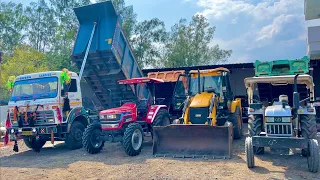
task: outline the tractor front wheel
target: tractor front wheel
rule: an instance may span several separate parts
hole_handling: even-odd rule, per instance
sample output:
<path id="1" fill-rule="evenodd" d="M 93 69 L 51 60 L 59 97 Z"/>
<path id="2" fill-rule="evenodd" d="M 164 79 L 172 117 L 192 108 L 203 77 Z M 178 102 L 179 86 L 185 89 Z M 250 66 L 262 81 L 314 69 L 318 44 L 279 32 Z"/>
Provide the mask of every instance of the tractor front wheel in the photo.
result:
<path id="1" fill-rule="evenodd" d="M 255 164 L 254 158 L 254 154 L 252 142 L 252 138 L 251 137 L 247 137 L 245 141 L 245 146 L 246 160 L 248 168 L 254 168 Z"/>
<path id="2" fill-rule="evenodd" d="M 140 154 L 142 148 L 144 137 L 142 126 L 138 123 L 131 123 L 126 129 L 123 137 L 122 144 L 126 153 L 130 156 L 135 156 Z"/>
<path id="3" fill-rule="evenodd" d="M 83 146 L 88 153 L 93 154 L 99 153 L 102 149 L 104 145 L 104 141 L 102 139 L 101 141 L 102 128 L 100 124 L 94 123 L 95 124 L 90 124 L 85 130 L 84 134 L 83 135 L 83 142 L 82 140 Z"/>
<path id="4" fill-rule="evenodd" d="M 308 169 L 310 172 L 317 173 L 319 169 L 319 150 L 318 143 L 316 139 L 309 139 L 308 147 L 309 151 L 307 158 L 308 164 Z"/>
<path id="5" fill-rule="evenodd" d="M 67 148 L 72 150 L 81 148 L 82 146 L 82 141 L 83 133 L 85 129 L 85 127 L 81 122 L 77 121 L 76 121 L 72 123 L 70 130 L 65 141 L 65 144 Z"/>

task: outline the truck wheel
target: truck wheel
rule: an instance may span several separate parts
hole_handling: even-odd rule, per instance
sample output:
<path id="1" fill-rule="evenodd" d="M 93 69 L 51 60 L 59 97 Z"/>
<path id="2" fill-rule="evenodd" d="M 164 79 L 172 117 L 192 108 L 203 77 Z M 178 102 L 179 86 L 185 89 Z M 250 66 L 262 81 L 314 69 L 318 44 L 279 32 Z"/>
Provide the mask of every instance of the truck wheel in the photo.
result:
<path id="1" fill-rule="evenodd" d="M 152 124 L 152 126 L 166 126 L 170 124 L 170 117 L 168 111 L 165 109 L 160 109 L 157 114 Z"/>
<path id="2" fill-rule="evenodd" d="M 308 169 L 310 172 L 317 173 L 319 169 L 319 150 L 318 143 L 316 139 L 309 139 L 309 144 L 308 150 L 309 148 L 309 153 L 307 158 L 308 164 Z"/>
<path id="3" fill-rule="evenodd" d="M 65 144 L 67 148 L 72 150 L 81 148 L 82 146 L 82 141 L 83 133 L 85 129 L 85 126 L 80 122 L 76 121 L 74 122 L 73 122 L 71 126 L 70 131 L 67 135 L 67 137 L 65 141 Z"/>
<path id="4" fill-rule="evenodd" d="M 254 158 L 254 154 L 252 142 L 252 138 L 251 137 L 247 137 L 245 141 L 245 146 L 246 160 L 248 168 L 253 168 L 255 165 Z"/>
<path id="5" fill-rule="evenodd" d="M 262 118 L 260 115 L 249 115 L 248 118 L 248 124 L 249 134 L 251 137 L 254 136 L 259 136 L 262 131 L 262 127 L 263 123 Z M 264 147 L 253 147 L 254 154 L 260 155 L 258 154 L 264 154 Z"/>
<path id="6" fill-rule="evenodd" d="M 237 107 L 235 113 L 232 114 L 232 119 L 234 139 L 241 139 L 242 135 L 243 137 L 242 126 L 242 120 L 240 111 L 239 107 Z"/>
<path id="7" fill-rule="evenodd" d="M 37 140 L 34 138 L 29 138 L 31 139 L 24 138 L 26 139 L 23 139 L 26 146 L 36 152 L 40 152 L 40 149 L 45 145 L 46 141 L 42 140 Z"/>
<path id="8" fill-rule="evenodd" d="M 130 156 L 134 156 L 139 155 L 141 151 L 144 138 L 143 131 L 143 130 L 140 124 L 136 123 L 131 123 L 126 129 L 124 133 L 122 144 L 126 153 Z"/>
<path id="9" fill-rule="evenodd" d="M 317 137 L 317 131 L 316 120 L 316 116 L 314 115 L 300 115 L 301 125 L 301 132 L 302 136 L 308 139 L 316 139 Z M 303 148 L 301 152 L 302 156 L 307 157 L 308 153 L 308 150 Z"/>
<path id="10" fill-rule="evenodd" d="M 104 145 L 104 141 L 102 141 L 100 137 L 102 133 L 102 129 L 101 124 L 93 123 L 95 124 L 90 124 L 85 130 L 83 136 L 83 142 L 82 140 L 83 146 L 87 152 L 91 154 L 95 154 L 100 152 Z"/>

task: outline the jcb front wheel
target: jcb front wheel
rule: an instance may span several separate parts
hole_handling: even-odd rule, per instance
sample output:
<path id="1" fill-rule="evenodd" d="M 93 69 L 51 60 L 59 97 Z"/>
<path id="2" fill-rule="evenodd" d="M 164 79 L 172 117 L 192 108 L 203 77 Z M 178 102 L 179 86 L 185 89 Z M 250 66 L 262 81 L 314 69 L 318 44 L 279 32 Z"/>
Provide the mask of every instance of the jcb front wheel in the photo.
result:
<path id="1" fill-rule="evenodd" d="M 235 112 L 232 115 L 233 131 L 234 139 L 241 139 L 242 135 L 243 137 L 242 124 L 242 120 L 240 111 L 239 107 L 237 107 Z"/>

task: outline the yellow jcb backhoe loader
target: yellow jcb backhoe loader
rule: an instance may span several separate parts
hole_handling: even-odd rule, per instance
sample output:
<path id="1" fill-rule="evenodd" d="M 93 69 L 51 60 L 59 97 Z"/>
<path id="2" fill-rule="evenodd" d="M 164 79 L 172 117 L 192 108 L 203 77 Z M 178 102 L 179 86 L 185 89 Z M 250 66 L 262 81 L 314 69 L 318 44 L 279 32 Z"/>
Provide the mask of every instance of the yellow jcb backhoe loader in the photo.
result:
<path id="1" fill-rule="evenodd" d="M 195 70 L 191 71 L 187 74 L 183 74 L 179 75 L 175 88 L 173 98 L 173 102 L 175 109 L 183 106 L 182 115 L 179 119 L 174 120 L 171 125 L 159 127 L 154 125 L 153 132 L 153 153 L 156 157 L 161 156 L 186 157 L 225 158 L 231 158 L 232 150 L 232 142 L 234 138 L 239 139 L 242 135 L 242 125 L 241 100 L 237 99 L 233 100 L 233 96 L 230 85 L 229 78 L 229 70 L 225 68 L 218 68 L 207 70 Z"/>

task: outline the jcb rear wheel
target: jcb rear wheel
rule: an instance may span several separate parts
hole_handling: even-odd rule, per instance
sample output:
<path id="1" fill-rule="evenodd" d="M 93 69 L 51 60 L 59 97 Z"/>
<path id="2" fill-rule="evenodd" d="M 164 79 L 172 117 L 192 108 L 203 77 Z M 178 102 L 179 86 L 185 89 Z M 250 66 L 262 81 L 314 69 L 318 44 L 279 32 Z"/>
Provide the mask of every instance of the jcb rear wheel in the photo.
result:
<path id="1" fill-rule="evenodd" d="M 249 134 L 251 137 L 254 136 L 259 136 L 262 131 L 262 129 L 263 123 L 261 115 L 249 115 L 248 118 L 248 124 Z M 264 147 L 253 147 L 254 154 L 260 155 L 258 154 L 264 154 Z"/>
<path id="2" fill-rule="evenodd" d="M 254 158 L 254 154 L 252 142 L 252 138 L 251 137 L 247 137 L 245 141 L 245 146 L 246 160 L 248 168 L 253 168 L 255 165 Z"/>
<path id="3" fill-rule="evenodd" d="M 233 135 L 234 139 L 241 139 L 242 135 L 243 137 L 242 124 L 242 120 L 239 107 L 237 107 L 235 112 L 232 115 L 233 131 Z"/>

